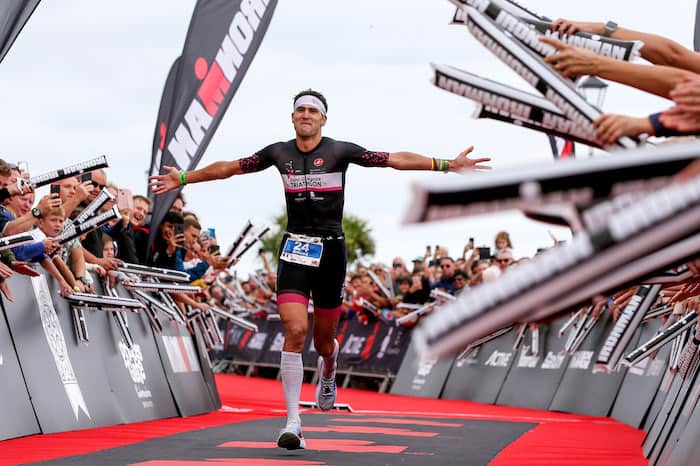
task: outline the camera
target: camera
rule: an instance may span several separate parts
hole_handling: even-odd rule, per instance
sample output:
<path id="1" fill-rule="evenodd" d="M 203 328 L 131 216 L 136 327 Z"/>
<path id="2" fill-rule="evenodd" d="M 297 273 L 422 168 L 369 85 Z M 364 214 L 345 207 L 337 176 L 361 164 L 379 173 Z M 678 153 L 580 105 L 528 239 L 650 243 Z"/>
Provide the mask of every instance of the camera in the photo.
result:
<path id="1" fill-rule="evenodd" d="M 491 255 L 491 251 L 489 247 L 479 247 L 479 256 L 480 260 L 489 259 L 490 259 Z"/>
<path id="2" fill-rule="evenodd" d="M 91 172 L 88 172 L 81 174 L 80 179 L 81 183 L 88 182 L 92 181 L 92 176 Z"/>
<path id="3" fill-rule="evenodd" d="M 216 254 L 220 252 L 220 246 L 218 245 L 210 245 L 208 248 L 209 253 L 212 254 Z"/>
<path id="4" fill-rule="evenodd" d="M 21 192 L 19 193 L 24 193 L 28 186 L 29 186 L 29 182 L 24 178 L 23 177 L 19 177 L 16 182 L 18 190 Z"/>
<path id="5" fill-rule="evenodd" d="M 50 187 L 50 193 L 60 195 L 60 185 L 54 184 L 53 183 Z M 19 183 L 19 180 L 18 181 Z"/>
<path id="6" fill-rule="evenodd" d="M 182 235 L 184 232 L 184 224 L 180 223 L 176 223 L 175 225 L 174 223 L 174 233 L 177 237 L 177 235 Z"/>

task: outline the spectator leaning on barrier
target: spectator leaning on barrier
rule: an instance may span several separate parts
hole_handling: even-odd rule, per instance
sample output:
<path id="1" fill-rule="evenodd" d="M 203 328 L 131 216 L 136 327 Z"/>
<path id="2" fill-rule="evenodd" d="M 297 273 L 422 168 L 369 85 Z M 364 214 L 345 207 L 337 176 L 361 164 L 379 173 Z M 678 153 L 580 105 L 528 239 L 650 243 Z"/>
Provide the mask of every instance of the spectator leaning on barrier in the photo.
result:
<path id="1" fill-rule="evenodd" d="M 469 282 L 469 286 L 475 286 L 483 282 L 483 275 L 484 271 L 488 269 L 490 265 L 490 261 L 486 259 L 480 259 L 472 264 L 471 271 L 471 277 Z"/>
<path id="2" fill-rule="evenodd" d="M 505 272 L 513 263 L 513 254 L 510 249 L 506 248 L 506 249 L 499 251 L 496 255 L 496 262 L 501 272 Z"/>
<path id="3" fill-rule="evenodd" d="M 422 304 L 428 301 L 430 297 L 430 282 L 424 275 L 422 271 L 418 270 L 413 272 L 411 275 L 411 285 L 408 291 L 404 296 L 403 302 L 413 304 Z"/>
<path id="4" fill-rule="evenodd" d="M 219 254 L 211 254 L 201 243 L 201 225 L 190 216 L 184 222 L 183 255 L 183 270 L 189 274 L 191 282 L 201 279 L 206 273 L 210 266 L 216 269 L 225 269 L 228 258 L 220 256 Z"/>
<path id="5" fill-rule="evenodd" d="M 440 279 L 431 285 L 431 289 L 441 289 L 453 295 L 455 291 L 454 277 L 455 271 L 455 261 L 450 257 L 441 257 L 439 260 L 439 266 L 441 270 Z"/>
<path id="6" fill-rule="evenodd" d="M 39 202 L 36 208 L 18 217 L 14 217 L 7 209 L 5 205 L 11 197 L 23 195 L 27 191 L 31 191 L 31 186 L 27 185 L 21 190 L 16 182 L 11 182 L 13 174 L 10 165 L 0 158 L 0 231 L 4 236 L 8 236 L 21 233 L 28 231 L 34 227 L 38 218 L 43 214 L 56 207 L 60 206 L 60 201 L 56 197 L 44 196 Z"/>
<path id="7" fill-rule="evenodd" d="M 75 278 L 66 265 L 57 253 L 60 248 L 60 244 L 57 247 L 47 248 L 45 252 L 37 255 L 29 260 L 40 263 L 48 273 L 52 275 L 59 285 L 61 296 L 67 296 L 82 289 Z M 54 238 L 60 234 L 62 230 L 65 217 L 65 212 L 62 207 L 57 207 L 49 211 L 38 220 L 39 229 L 45 238 Z"/>
<path id="8" fill-rule="evenodd" d="M 497 279 L 502 273 L 501 269 L 497 265 L 492 265 L 482 272 L 482 283 L 486 283 Z"/>
<path id="9" fill-rule="evenodd" d="M 184 208 L 186 204 L 183 193 L 181 191 L 176 197 L 171 206 L 169 210 L 171 212 L 184 216 Z"/>
<path id="10" fill-rule="evenodd" d="M 180 246 L 185 238 L 183 233 L 176 233 L 175 229 L 176 225 L 183 225 L 183 220 L 181 215 L 173 212 L 168 212 L 164 217 L 159 233 L 156 237 L 152 246 L 151 266 L 176 270 L 183 270 L 184 268 L 182 261 Z"/>
<path id="11" fill-rule="evenodd" d="M 136 252 L 135 235 L 131 222 L 132 210 L 129 206 L 133 203 L 133 199 L 129 199 L 125 196 L 129 196 L 128 191 L 122 191 L 122 204 L 117 203 L 122 220 L 115 221 L 106 228 L 103 228 L 103 232 L 111 237 L 116 242 L 116 258 L 129 263 L 139 263 Z M 108 185 L 109 190 L 119 201 L 119 187 L 111 181 Z M 112 208 L 116 202 L 110 201 L 104 208 Z"/>
<path id="12" fill-rule="evenodd" d="M 86 256 L 90 262 L 95 262 L 92 258 L 102 258 L 102 240 L 101 238 L 102 232 L 99 228 L 88 233 L 81 241 L 83 248 L 90 253 L 93 257 L 89 255 Z M 106 171 L 99 169 L 91 172 L 92 182 L 91 180 L 92 188 L 87 199 L 81 203 L 81 207 L 85 208 L 89 203 L 93 201 L 101 191 L 101 190 L 107 186 L 107 180 Z"/>
<path id="13" fill-rule="evenodd" d="M 92 280 L 87 271 L 88 268 L 85 259 L 85 252 L 79 239 L 76 238 L 65 243 L 60 251 L 61 258 L 65 264 L 69 265 L 70 270 L 78 281 L 78 287 L 83 291 L 93 291 Z M 86 199 L 92 186 L 81 185 L 76 177 L 71 177 L 51 185 L 53 189 L 59 189 L 57 195 L 63 207 L 65 217 L 61 233 L 72 227 L 73 222 L 69 219 L 71 212 L 66 209 L 76 209 L 80 201 Z"/>
<path id="14" fill-rule="evenodd" d="M 151 202 L 147 197 L 140 195 L 133 195 L 133 207 L 131 219 L 131 226 L 133 231 L 135 246 L 135 252 L 139 264 L 146 264 L 148 253 L 148 240 L 150 233 L 150 227 L 144 224 L 146 218 L 150 212 Z"/>
<path id="15" fill-rule="evenodd" d="M 457 270 L 454 274 L 454 294 L 459 295 L 463 290 L 468 289 L 468 278 L 465 272 L 461 270 Z"/>

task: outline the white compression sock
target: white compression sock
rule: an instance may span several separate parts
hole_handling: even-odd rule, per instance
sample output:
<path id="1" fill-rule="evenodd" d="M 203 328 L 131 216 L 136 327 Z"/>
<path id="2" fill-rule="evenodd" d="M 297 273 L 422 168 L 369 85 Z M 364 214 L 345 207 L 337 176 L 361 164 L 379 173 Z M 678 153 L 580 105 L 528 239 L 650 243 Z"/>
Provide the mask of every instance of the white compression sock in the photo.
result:
<path id="1" fill-rule="evenodd" d="M 284 393 L 287 412 L 287 421 L 300 420 L 299 413 L 299 407 L 300 395 L 303 378 L 303 372 L 302 357 L 301 353 L 287 352 L 281 352 L 281 365 L 280 372 Z"/>
<path id="2" fill-rule="evenodd" d="M 337 341 L 338 340 L 334 339 L 334 349 L 331 355 L 323 357 L 324 361 L 324 373 L 322 374 L 323 378 L 328 379 L 332 378 L 334 376 L 335 366 L 339 350 L 339 346 Z"/>

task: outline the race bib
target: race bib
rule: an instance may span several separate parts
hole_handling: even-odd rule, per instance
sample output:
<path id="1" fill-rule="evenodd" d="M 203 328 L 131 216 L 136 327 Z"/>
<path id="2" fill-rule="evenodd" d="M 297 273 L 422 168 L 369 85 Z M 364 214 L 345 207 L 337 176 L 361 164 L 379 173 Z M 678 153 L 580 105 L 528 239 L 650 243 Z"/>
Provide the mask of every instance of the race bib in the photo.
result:
<path id="1" fill-rule="evenodd" d="M 280 259 L 292 263 L 315 267 L 319 266 L 323 250 L 323 245 L 322 238 L 316 237 L 311 237 L 303 235 L 290 234 L 283 247 Z"/>

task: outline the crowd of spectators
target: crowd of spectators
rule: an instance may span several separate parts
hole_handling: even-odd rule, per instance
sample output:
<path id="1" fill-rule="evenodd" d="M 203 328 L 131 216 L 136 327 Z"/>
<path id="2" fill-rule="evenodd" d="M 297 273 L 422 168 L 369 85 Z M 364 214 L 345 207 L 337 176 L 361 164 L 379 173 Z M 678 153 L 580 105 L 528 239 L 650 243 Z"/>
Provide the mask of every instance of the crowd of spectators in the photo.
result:
<path id="1" fill-rule="evenodd" d="M 190 282 L 200 286 L 200 295 L 175 294 L 176 301 L 202 309 L 215 305 L 233 312 L 275 316 L 275 271 L 263 253 L 264 267 L 243 280 L 231 271 L 229 258 L 221 256 L 214 229 L 202 227 L 196 214 L 186 210 L 185 198 L 180 194 L 155 232 L 155 241 L 149 246 L 151 226 L 147 225 L 151 204 L 147 196 L 135 195 L 108 180 L 105 170 L 96 170 L 85 176 L 68 178 L 52 184 L 51 193 L 36 200 L 31 184 L 21 182 L 30 178 L 26 168 L 0 160 L 0 231 L 4 237 L 32 230 L 38 242 L 3 251 L 0 255 L 0 292 L 8 299 L 13 300 L 6 279 L 15 273 L 35 276 L 37 272 L 33 264 L 38 264 L 54 277 L 63 296 L 76 292 L 93 292 L 93 274 L 111 283 L 118 278 L 119 263 L 124 262 L 178 270 L 188 274 Z M 663 37 L 599 23 L 589 23 L 558 19 L 552 27 L 564 35 L 580 30 L 626 40 L 643 40 L 641 53 L 653 66 L 639 65 L 600 56 L 549 38 L 543 40 L 556 47 L 557 52 L 545 60 L 566 76 L 597 75 L 668 98 L 675 104 L 671 109 L 642 118 L 605 114 L 595 122 L 600 142 L 607 146 L 621 136 L 697 134 L 700 130 L 700 55 Z M 495 236 L 493 247 L 475 247 L 473 240 L 469 241 L 457 257 L 441 246 L 428 247 L 408 263 L 398 256 L 390 263 L 355 264 L 348 273 L 343 302 L 344 316 L 366 323 L 376 320 L 391 322 L 436 299 L 436 291 L 456 296 L 481 283 L 493 280 L 528 258 L 515 259 L 510 235 L 503 230 Z M 77 216 L 105 189 L 115 198 L 102 205 L 102 211 L 118 207 L 121 217 L 81 237 L 68 241 L 58 241 L 62 234 L 72 229 Z M 700 162 L 686 170 L 685 177 L 700 173 Z M 406 321 L 405 325 L 415 325 L 415 319 Z"/>
<path id="2" fill-rule="evenodd" d="M 228 258 L 221 255 L 214 228 L 202 228 L 196 213 L 186 210 L 185 198 L 180 194 L 156 231 L 153 244 L 149 247 L 151 201 L 144 195 L 136 195 L 108 180 L 106 171 L 100 169 L 79 177 L 71 177 L 52 184 L 49 194 L 35 202 L 35 193 L 27 181 L 31 175 L 20 167 L 0 160 L 0 230 L 6 236 L 31 231 L 40 241 L 4 251 L 0 265 L 0 290 L 10 301 L 12 297 L 5 280 L 14 273 L 37 276 L 36 266 L 42 267 L 57 281 L 61 295 L 94 292 L 93 276 L 111 285 L 126 276 L 118 271 L 122 262 L 176 270 L 187 273 L 191 284 L 199 285 L 201 292 L 196 295 L 173 293 L 174 301 L 204 310 L 212 306 L 240 315 L 277 317 L 276 294 L 276 273 L 266 253 L 259 251 L 263 266 L 243 279 L 237 275 Z M 368 323 L 379 320 L 389 323 L 425 304 L 434 301 L 433 289 L 456 296 L 469 288 L 493 279 L 525 259 L 514 261 L 511 241 L 507 232 L 498 232 L 492 247 L 475 247 L 472 240 L 467 244 L 459 257 L 451 257 L 446 247 L 427 247 L 423 254 L 412 259 L 410 266 L 401 258 L 395 258 L 390 265 L 379 263 L 368 265 L 358 262 L 348 269 L 343 304 L 344 316 Z M 80 213 L 106 189 L 113 199 L 102 204 L 101 213 L 117 206 L 121 217 L 70 241 L 60 241 L 62 234 L 71 229 Z M 404 325 L 414 325 L 414 319 Z"/>

